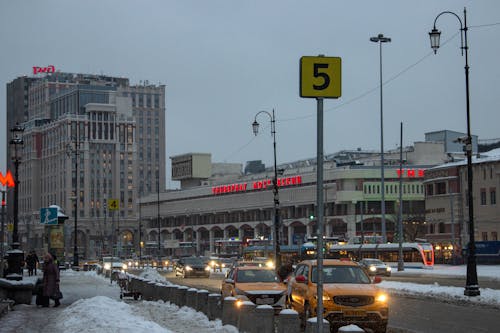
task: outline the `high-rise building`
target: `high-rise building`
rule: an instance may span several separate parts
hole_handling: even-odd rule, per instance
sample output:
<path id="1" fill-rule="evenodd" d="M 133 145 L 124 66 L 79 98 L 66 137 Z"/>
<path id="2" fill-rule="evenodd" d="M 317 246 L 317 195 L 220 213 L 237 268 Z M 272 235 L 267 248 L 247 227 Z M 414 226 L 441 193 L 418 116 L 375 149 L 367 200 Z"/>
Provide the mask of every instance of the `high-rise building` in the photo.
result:
<path id="1" fill-rule="evenodd" d="M 24 142 L 19 170 L 19 239 L 24 250 L 35 249 L 41 251 L 51 245 L 47 226 L 40 223 L 40 209 L 54 205 L 59 206 L 68 217 L 64 225 L 64 256 L 72 258 L 75 233 L 75 218 L 77 222 L 78 255 L 88 258 L 97 257 L 105 253 L 127 256 L 135 252 L 139 245 L 139 231 L 137 199 L 141 196 L 165 190 L 165 86 L 148 84 L 130 85 L 128 79 L 99 75 L 77 74 L 56 72 L 42 77 L 20 77 L 7 84 L 7 123 L 10 128 L 18 122 L 24 129 L 22 136 Z M 13 171 L 10 153 L 7 148 L 7 158 L 9 169 Z M 11 208 L 7 214 L 10 218 L 13 213 Z M 9 192 L 9 202 L 14 196 Z"/>

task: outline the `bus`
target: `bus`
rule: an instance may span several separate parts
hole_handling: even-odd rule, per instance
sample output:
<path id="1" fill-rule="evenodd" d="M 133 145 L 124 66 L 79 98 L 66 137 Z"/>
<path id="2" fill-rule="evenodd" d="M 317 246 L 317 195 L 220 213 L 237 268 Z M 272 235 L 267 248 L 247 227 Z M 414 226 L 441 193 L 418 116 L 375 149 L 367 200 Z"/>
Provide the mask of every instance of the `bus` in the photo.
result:
<path id="1" fill-rule="evenodd" d="M 399 255 L 399 243 L 388 243 L 386 244 L 353 244 L 335 245 L 331 247 L 328 256 L 334 258 L 349 258 L 358 261 L 364 258 L 374 258 L 379 259 L 391 266 L 397 266 Z M 403 259 L 405 268 L 433 268 L 434 264 L 434 250 L 432 244 L 428 243 L 408 243 L 402 243 Z"/>
<path id="2" fill-rule="evenodd" d="M 475 253 L 476 255 L 476 262 L 479 264 L 500 264 L 500 241 L 475 241 L 475 245 L 476 249 Z M 463 254 L 466 259 L 468 252 L 468 246 L 463 249 Z"/>
<path id="3" fill-rule="evenodd" d="M 242 254 L 242 250 L 243 242 L 239 238 L 234 237 L 227 239 L 216 239 L 214 243 L 215 243 L 215 253 L 212 255 L 220 258 L 225 257 L 223 258 L 234 257 L 240 257 Z"/>
<path id="4" fill-rule="evenodd" d="M 243 258 L 246 260 L 253 260 L 256 258 L 267 258 L 271 259 L 274 258 L 274 247 L 271 245 L 255 245 L 251 246 L 243 247 Z M 288 261 L 293 262 L 299 261 L 299 253 L 300 247 L 297 245 L 280 245 L 280 254 L 281 262 L 283 263 Z"/>
<path id="5" fill-rule="evenodd" d="M 301 245 L 300 250 L 299 256 L 303 259 L 315 259 L 317 256 L 317 236 L 306 237 L 307 241 Z M 332 246 L 341 244 L 345 244 L 344 238 L 339 236 L 323 236 L 323 252 L 326 258 Z"/>

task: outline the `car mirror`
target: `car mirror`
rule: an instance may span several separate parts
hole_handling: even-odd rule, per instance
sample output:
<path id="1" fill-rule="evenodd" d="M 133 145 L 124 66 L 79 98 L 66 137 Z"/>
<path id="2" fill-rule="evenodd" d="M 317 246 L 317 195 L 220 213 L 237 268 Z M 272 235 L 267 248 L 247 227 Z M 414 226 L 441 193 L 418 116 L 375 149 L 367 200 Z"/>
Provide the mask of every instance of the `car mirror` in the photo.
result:
<path id="1" fill-rule="evenodd" d="M 228 279 L 230 278 L 226 279 L 225 278 L 225 283 L 232 284 L 234 284 L 234 280 L 232 279 Z"/>
<path id="2" fill-rule="evenodd" d="M 382 278 L 378 275 L 374 277 L 373 282 L 375 284 L 381 283 L 382 282 Z"/>
<path id="3" fill-rule="evenodd" d="M 307 278 L 303 275 L 299 275 L 295 277 L 295 281 L 299 283 L 305 283 L 307 282 Z"/>

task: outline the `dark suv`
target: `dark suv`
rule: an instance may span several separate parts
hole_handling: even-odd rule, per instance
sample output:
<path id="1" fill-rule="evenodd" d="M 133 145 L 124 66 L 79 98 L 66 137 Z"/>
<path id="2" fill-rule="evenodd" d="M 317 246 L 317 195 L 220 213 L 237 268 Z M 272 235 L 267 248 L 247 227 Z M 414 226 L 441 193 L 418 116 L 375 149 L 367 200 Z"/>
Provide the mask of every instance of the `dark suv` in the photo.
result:
<path id="1" fill-rule="evenodd" d="M 197 257 L 186 257 L 178 260 L 178 261 L 175 265 L 175 274 L 176 276 L 180 275 L 185 278 L 193 276 L 210 277 L 210 267 L 203 258 Z"/>

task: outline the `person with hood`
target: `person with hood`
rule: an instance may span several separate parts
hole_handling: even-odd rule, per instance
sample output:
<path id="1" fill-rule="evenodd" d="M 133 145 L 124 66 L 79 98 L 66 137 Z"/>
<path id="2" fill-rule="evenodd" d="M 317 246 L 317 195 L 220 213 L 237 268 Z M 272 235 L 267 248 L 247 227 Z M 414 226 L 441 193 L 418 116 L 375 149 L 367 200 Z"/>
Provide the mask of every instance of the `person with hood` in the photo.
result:
<path id="1" fill-rule="evenodd" d="M 43 283 L 43 296 L 53 299 L 55 303 L 53 307 L 58 307 L 60 304 L 59 298 L 57 295 L 59 292 L 59 284 L 60 280 L 59 269 L 55 264 L 51 255 L 48 253 L 44 255 Z M 43 305 L 45 307 L 49 307 L 49 302 Z"/>

